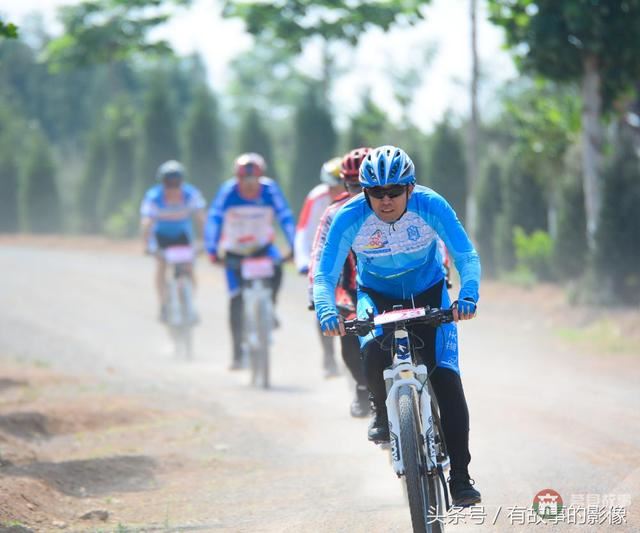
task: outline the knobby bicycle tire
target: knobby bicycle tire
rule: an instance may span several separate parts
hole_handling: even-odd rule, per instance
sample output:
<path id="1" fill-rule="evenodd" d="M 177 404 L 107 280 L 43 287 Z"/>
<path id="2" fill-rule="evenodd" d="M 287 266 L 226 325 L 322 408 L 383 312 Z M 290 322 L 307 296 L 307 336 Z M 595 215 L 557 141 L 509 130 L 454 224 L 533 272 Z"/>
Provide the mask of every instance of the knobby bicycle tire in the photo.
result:
<path id="1" fill-rule="evenodd" d="M 413 387 L 406 385 L 399 388 L 399 419 L 402 457 L 405 471 L 405 479 L 412 523 L 414 533 L 439 533 L 443 531 L 442 524 L 438 519 L 436 497 L 438 488 L 436 484 L 438 480 L 436 476 L 426 477 L 426 460 L 420 432 L 419 411 L 416 393 Z"/>

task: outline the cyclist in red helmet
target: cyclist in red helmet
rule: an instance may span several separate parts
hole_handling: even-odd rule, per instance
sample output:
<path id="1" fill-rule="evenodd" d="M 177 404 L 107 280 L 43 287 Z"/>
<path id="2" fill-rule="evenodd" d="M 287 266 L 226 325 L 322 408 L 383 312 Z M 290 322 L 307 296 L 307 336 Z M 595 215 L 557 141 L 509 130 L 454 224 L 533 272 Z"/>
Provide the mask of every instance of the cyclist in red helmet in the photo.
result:
<path id="1" fill-rule="evenodd" d="M 329 228 L 337 211 L 350 199 L 360 193 L 362 189 L 359 180 L 359 170 L 360 164 L 371 148 L 362 147 L 352 150 L 341 159 L 339 177 L 344 189 L 324 211 L 317 229 L 311 250 L 309 273 L 311 299 L 313 299 L 313 273 L 325 243 Z M 340 341 L 343 360 L 356 382 L 355 396 L 351 404 L 350 410 L 352 417 L 367 417 L 370 413 L 369 393 L 360 355 L 360 348 L 358 340 L 355 336 L 341 336 Z M 350 253 L 345 262 L 341 278 L 336 289 L 336 299 L 342 314 L 346 318 L 354 318 L 357 298 L 355 255 Z"/>

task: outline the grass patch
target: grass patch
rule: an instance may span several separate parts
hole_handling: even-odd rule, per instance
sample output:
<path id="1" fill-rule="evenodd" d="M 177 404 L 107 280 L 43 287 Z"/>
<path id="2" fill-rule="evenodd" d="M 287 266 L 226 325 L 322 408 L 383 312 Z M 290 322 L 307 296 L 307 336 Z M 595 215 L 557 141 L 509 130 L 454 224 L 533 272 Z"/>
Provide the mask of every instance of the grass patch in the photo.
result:
<path id="1" fill-rule="evenodd" d="M 610 319 L 601 319 L 584 328 L 559 328 L 555 330 L 557 335 L 564 340 L 571 343 L 589 347 L 591 351 L 595 350 L 602 353 L 615 354 L 626 354 L 631 353 L 640 355 L 640 341 L 624 335 L 620 326 L 614 321 Z"/>

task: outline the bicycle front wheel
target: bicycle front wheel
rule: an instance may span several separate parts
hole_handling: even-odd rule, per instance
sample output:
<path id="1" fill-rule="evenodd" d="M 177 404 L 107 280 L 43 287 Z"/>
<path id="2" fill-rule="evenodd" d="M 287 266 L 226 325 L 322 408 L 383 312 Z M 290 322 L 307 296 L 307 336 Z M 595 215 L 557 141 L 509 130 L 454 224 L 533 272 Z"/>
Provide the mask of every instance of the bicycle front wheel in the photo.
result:
<path id="1" fill-rule="evenodd" d="M 406 385 L 399 388 L 399 416 L 401 451 L 405 472 L 405 479 L 412 523 L 414 532 L 440 533 L 442 529 L 442 523 L 438 521 L 434 484 L 428 482 L 426 474 L 426 462 L 420 429 L 418 404 L 416 391 L 413 387 Z"/>

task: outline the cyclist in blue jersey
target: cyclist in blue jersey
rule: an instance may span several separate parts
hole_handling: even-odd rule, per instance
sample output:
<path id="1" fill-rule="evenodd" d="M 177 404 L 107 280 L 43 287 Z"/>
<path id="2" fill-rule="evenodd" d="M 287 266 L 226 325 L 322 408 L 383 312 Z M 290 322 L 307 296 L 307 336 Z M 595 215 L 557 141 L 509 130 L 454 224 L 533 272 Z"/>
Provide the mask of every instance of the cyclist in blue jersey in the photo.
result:
<path id="1" fill-rule="evenodd" d="M 190 245 L 194 240 L 193 219 L 195 219 L 200 237 L 204 232 L 206 202 L 198 189 L 184 181 L 185 173 L 183 165 L 173 159 L 163 163 L 158 169 L 156 175 L 157 184 L 146 192 L 142 201 L 140 210 L 142 235 L 145 250 L 153 252 L 175 245 Z M 155 280 L 160 306 L 160 320 L 166 321 L 167 317 L 165 286 L 166 264 L 161 253 L 157 255 L 157 264 Z M 191 271 L 192 282 L 194 280 L 193 271 Z"/>
<path id="2" fill-rule="evenodd" d="M 254 153 L 247 153 L 239 156 L 235 163 L 235 176 L 222 184 L 210 207 L 205 232 L 205 241 L 207 250 L 213 263 L 218 262 L 221 251 L 235 265 L 243 257 L 269 256 L 274 260 L 276 268 L 272 284 L 275 303 L 282 276 L 281 255 L 274 243 L 275 234 L 274 217 L 277 218 L 292 251 L 294 246 L 295 224 L 292 212 L 278 184 L 271 178 L 264 176 L 266 165 L 261 155 Z M 230 296 L 229 314 L 233 345 L 231 370 L 242 368 L 242 327 L 243 315 L 239 273 L 238 269 L 227 266 L 226 271 L 227 283 Z"/>
<path id="3" fill-rule="evenodd" d="M 460 292 L 453 308 L 454 321 L 474 318 L 479 295 L 480 267 L 479 257 L 453 210 L 444 198 L 429 188 L 415 184 L 415 168 L 410 158 L 402 149 L 392 146 L 381 146 L 369 152 L 360 167 L 359 176 L 364 191 L 344 205 L 333 219 L 314 279 L 314 302 L 322 330 L 329 336 L 344 335 L 344 328 L 335 303 L 335 287 L 350 249 L 357 255 L 357 315 L 367 319 L 367 309 L 378 313 L 392 309 L 393 305 L 447 307 L 451 304 L 445 284 L 445 275 L 438 238 L 442 239 L 460 274 L 461 284 Z M 470 458 L 468 439 L 469 429 L 469 415 L 458 366 L 458 343 L 456 323 L 450 323 L 436 329 L 419 325 L 412 330 L 422 341 L 414 343 L 418 357 L 434 370 L 431 380 L 440 408 L 443 429 L 451 461 L 450 491 L 455 505 L 466 506 L 481 502 L 481 497 L 468 473 Z M 392 364 L 390 351 L 380 343 L 389 330 L 379 326 L 374 332 L 360 339 L 365 371 L 375 410 L 368 432 L 369 440 L 380 441 L 389 440 L 388 420 L 385 403 L 386 393 L 382 370 Z"/>

